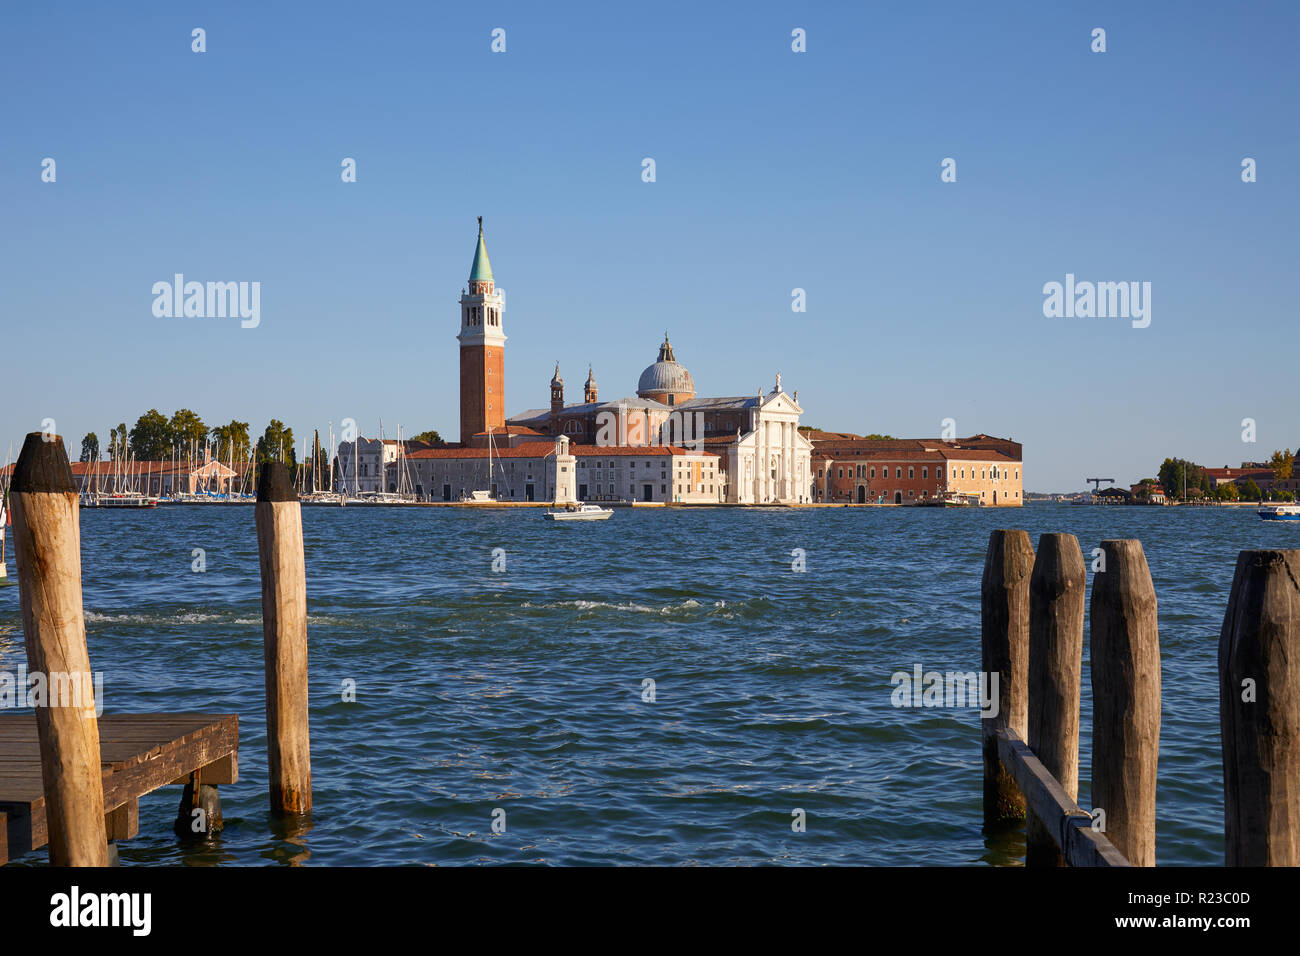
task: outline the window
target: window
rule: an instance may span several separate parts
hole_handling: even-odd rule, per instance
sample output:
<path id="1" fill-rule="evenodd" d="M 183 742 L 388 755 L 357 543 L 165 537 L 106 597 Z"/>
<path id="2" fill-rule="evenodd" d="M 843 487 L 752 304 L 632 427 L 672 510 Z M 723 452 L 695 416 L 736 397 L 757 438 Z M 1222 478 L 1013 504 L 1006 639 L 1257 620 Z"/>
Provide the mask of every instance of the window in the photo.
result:
<path id="1" fill-rule="evenodd" d="M 909 479 L 913 479 L 915 476 L 915 470 L 913 466 L 909 466 L 908 471 L 908 475 Z"/>
<path id="2" fill-rule="evenodd" d="M 838 478 L 842 479 L 844 477 L 843 468 L 841 467 L 838 471 Z"/>
<path id="3" fill-rule="evenodd" d="M 922 471 L 922 479 L 928 478 L 928 466 L 923 466 Z"/>
<path id="4" fill-rule="evenodd" d="M 873 465 L 870 469 L 870 477 L 874 479 L 876 476 L 876 470 Z"/>
<path id="5" fill-rule="evenodd" d="M 896 467 L 896 478 L 901 478 L 902 476 L 902 471 L 901 467 Z"/>

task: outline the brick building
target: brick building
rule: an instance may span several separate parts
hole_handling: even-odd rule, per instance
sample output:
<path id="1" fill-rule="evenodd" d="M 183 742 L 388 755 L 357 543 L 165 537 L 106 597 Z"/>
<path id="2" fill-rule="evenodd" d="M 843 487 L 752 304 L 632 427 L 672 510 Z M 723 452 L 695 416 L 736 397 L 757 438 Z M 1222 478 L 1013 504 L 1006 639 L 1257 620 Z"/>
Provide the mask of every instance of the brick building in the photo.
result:
<path id="1" fill-rule="evenodd" d="M 943 495 L 966 495 L 987 506 L 1023 506 L 1022 446 L 1016 442 L 982 434 L 963 439 L 869 439 L 850 434 L 810 430 L 804 433 L 813 443 L 814 498 L 822 502 L 915 504 Z"/>

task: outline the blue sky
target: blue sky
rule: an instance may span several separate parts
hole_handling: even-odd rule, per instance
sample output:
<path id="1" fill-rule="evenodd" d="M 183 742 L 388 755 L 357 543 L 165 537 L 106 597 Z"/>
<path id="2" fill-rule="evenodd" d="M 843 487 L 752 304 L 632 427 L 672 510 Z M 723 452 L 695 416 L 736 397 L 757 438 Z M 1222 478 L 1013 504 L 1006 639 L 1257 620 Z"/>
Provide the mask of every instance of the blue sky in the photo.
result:
<path id="1" fill-rule="evenodd" d="M 0 315 L 6 386 L 0 413 L 0 451 L 49 417 L 72 443 L 150 409 L 194 408 L 209 424 L 282 418 L 300 435 L 352 416 L 365 431 L 458 433 L 457 300 L 472 261 L 477 215 L 483 215 L 496 280 L 507 292 L 506 399 L 511 412 L 544 405 L 557 359 L 575 401 L 591 362 L 605 399 L 631 393 L 667 329 L 702 395 L 752 394 L 780 373 L 806 410 L 804 423 L 835 430 L 937 436 L 942 421 L 1023 441 L 1028 490 L 1075 490 L 1092 474 L 1134 482 L 1174 453 L 1219 466 L 1299 445 L 1294 283 L 1300 74 L 1293 67 L 1298 8 L 1288 3 L 564 4 L 441 4 L 55 3 L 6 8 L 0 39 L 0 80 L 8 92 L 0 154 Z M 260 281 L 262 323 L 153 317 L 151 285 L 178 272 L 198 281 Z M 1096 281 L 1151 281 L 1152 321 L 1044 318 L 1042 285 L 1069 274 Z M 1241 182 L 1242 157 L 1258 161 L 1258 183 Z M 357 183 L 340 182 L 342 158 L 357 159 Z M 940 183 L 942 158 L 957 160 L 957 183 Z M 1090 52 L 1092 28 L 1106 28 L 1107 52 Z M 206 29 L 207 53 L 191 53 L 192 28 Z M 793 28 L 807 30 L 807 53 L 790 51 Z M 1257 420 L 1258 444 L 1240 440 L 1245 417 Z M 41 182 L 42 158 L 56 159 L 57 182 Z M 641 182 L 642 158 L 656 159 L 657 182 Z M 806 289 L 807 313 L 791 312 L 793 288 Z M 495 27 L 506 29 L 506 53 L 490 52 Z"/>

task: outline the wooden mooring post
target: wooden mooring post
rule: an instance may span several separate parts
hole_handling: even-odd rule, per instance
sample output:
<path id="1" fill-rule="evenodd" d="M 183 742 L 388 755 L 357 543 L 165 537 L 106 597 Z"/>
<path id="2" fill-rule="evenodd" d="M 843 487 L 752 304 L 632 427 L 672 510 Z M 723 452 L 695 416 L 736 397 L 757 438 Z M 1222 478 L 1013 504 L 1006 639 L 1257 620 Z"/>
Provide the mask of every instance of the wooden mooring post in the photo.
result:
<path id="1" fill-rule="evenodd" d="M 270 803 L 274 814 L 310 814 L 312 802 L 308 716 L 308 653 L 306 619 L 305 567 L 300 506 L 285 463 L 271 462 L 261 465 L 255 510 L 262 592 Z"/>
<path id="2" fill-rule="evenodd" d="M 78 499 L 62 437 L 39 432 L 28 434 L 15 468 L 11 490 L 13 528 L 28 667 L 31 673 L 45 675 L 49 699 L 36 709 L 50 863 L 57 866 L 105 866 L 109 863 L 98 723 L 86 639 L 82 599 Z M 62 690 L 77 695 L 71 700 L 63 699 Z"/>
<path id="3" fill-rule="evenodd" d="M 1086 572 L 1077 538 L 1071 534 L 1048 533 L 1040 536 L 1029 587 L 1028 745 L 1073 802 L 1078 797 L 1078 741 Z M 1049 828 L 1054 822 L 1042 819 L 1031 809 L 1027 822 L 1027 865 L 1064 865 L 1060 844 Z"/>
<path id="4" fill-rule="evenodd" d="M 1107 838 L 1135 866 L 1155 866 L 1156 781 L 1161 719 L 1161 677 L 1156 594 L 1141 543 L 1137 540 L 1102 540 L 1099 565 L 1094 571 L 1090 610 L 1090 660 L 1093 713 L 1091 799 L 1094 814 L 1101 813 Z"/>
<path id="5" fill-rule="evenodd" d="M 1103 541 L 1100 549 L 1105 563 L 1096 564 L 1092 588 L 1093 803 L 1106 814 L 1095 817 L 1079 805 L 1079 698 L 1082 691 L 1084 595 L 1087 573 L 1079 543 L 1073 535 L 1043 535 L 1035 556 L 1025 532 L 996 532 L 990 537 L 982 587 L 982 634 L 985 670 L 992 670 L 999 657 L 988 646 L 1016 647 L 1019 634 L 1027 647 L 1027 667 L 1000 673 L 1001 706 L 1007 709 L 1005 723 L 984 722 L 984 821 L 1003 818 L 989 801 L 1006 801 L 1004 777 L 1012 778 L 1026 808 L 1027 865 L 1114 866 L 1154 863 L 1154 822 L 1156 818 L 1156 757 L 1160 735 L 1160 647 L 1156 627 L 1156 596 L 1140 541 Z M 1015 724 L 1015 701 L 1028 697 L 1027 739 Z M 1033 561 L 1025 593 L 1017 590 L 1027 561 Z M 990 730 L 998 762 L 988 761 Z"/>
<path id="6" fill-rule="evenodd" d="M 1027 738 L 1029 581 L 1034 561 L 1034 551 L 1028 533 L 1022 530 L 995 530 L 991 532 L 981 586 L 981 656 L 983 673 L 998 676 L 997 714 L 981 719 L 984 772 L 984 819 L 986 827 L 1024 820 L 1026 811 L 1024 798 L 1012 777 L 1004 767 L 998 753 L 998 731 L 1010 728 L 1022 741 Z"/>
<path id="7" fill-rule="evenodd" d="M 1249 550 L 1240 552 L 1221 633 L 1218 653 L 1221 733 L 1224 779 L 1225 858 L 1228 866 L 1300 866 L 1300 550 Z"/>

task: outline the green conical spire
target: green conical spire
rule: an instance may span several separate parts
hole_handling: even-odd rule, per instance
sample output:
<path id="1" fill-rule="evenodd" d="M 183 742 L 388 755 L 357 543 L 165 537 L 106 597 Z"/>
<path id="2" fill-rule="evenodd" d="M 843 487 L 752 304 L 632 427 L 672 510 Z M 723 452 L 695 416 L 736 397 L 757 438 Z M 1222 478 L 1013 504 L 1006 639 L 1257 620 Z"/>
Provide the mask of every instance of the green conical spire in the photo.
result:
<path id="1" fill-rule="evenodd" d="M 482 224 L 482 217 L 478 216 L 479 230 L 478 241 L 469 279 L 471 281 L 493 282 L 493 275 L 485 245 Z"/>

